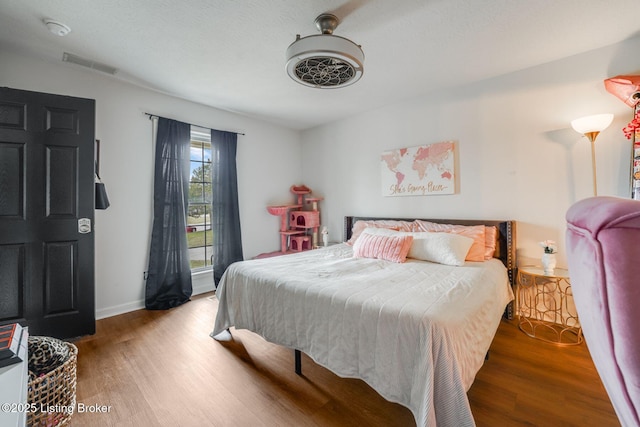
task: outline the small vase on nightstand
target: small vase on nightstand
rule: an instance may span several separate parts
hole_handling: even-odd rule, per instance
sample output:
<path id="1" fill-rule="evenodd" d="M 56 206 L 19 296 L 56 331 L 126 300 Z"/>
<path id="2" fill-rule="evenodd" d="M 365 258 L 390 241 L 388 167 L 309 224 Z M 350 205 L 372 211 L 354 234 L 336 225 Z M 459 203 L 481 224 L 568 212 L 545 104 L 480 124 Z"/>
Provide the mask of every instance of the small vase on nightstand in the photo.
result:
<path id="1" fill-rule="evenodd" d="M 544 253 L 541 258 L 543 269 L 545 274 L 551 275 L 553 274 L 556 267 L 556 257 L 555 253 Z"/>

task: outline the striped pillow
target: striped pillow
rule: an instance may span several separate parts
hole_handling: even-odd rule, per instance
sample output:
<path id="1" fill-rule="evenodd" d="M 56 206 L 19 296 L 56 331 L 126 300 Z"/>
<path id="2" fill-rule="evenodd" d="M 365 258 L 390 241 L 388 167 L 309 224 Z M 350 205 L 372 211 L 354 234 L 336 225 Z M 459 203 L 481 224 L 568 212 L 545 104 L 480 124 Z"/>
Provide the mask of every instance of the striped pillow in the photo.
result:
<path id="1" fill-rule="evenodd" d="M 413 236 L 409 235 L 388 236 L 384 235 L 376 235 L 363 232 L 356 241 L 353 247 L 354 258 L 370 258 L 381 259 L 393 262 L 401 263 L 405 262 L 413 240 Z"/>

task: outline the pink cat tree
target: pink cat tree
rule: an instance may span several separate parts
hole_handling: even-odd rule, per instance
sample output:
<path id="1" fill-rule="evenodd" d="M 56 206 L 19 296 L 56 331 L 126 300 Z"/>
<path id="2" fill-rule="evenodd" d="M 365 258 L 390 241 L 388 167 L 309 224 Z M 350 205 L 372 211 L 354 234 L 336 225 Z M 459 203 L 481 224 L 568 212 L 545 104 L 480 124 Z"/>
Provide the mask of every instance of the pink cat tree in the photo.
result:
<path id="1" fill-rule="evenodd" d="M 280 252 L 262 255 L 265 256 L 270 256 L 312 249 L 318 246 L 318 231 L 320 223 L 320 213 L 318 209 L 318 202 L 324 198 L 314 197 L 310 197 L 311 191 L 309 188 L 303 185 L 298 186 L 294 185 L 289 190 L 297 196 L 297 203 L 288 205 L 268 206 L 267 209 L 269 213 L 276 216 L 280 216 L 280 224 L 281 248 Z M 305 205 L 311 205 L 309 209 L 303 210 Z"/>

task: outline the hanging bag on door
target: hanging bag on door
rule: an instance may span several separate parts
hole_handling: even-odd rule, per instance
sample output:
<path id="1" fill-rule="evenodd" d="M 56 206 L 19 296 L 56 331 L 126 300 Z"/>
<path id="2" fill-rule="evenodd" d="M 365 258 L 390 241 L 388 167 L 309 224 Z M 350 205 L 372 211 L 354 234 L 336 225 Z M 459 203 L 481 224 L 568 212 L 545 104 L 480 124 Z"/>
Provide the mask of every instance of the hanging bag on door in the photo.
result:
<path id="1" fill-rule="evenodd" d="M 100 177 L 96 172 L 95 193 L 95 209 L 99 209 L 104 210 L 108 208 L 110 204 L 107 194 L 105 185 L 101 181 Z"/>
<path id="2" fill-rule="evenodd" d="M 106 210 L 110 205 L 110 203 L 107 194 L 105 185 L 102 182 L 99 174 L 100 160 L 100 140 L 95 140 L 96 145 L 95 152 L 96 152 L 95 167 L 95 209 Z"/>

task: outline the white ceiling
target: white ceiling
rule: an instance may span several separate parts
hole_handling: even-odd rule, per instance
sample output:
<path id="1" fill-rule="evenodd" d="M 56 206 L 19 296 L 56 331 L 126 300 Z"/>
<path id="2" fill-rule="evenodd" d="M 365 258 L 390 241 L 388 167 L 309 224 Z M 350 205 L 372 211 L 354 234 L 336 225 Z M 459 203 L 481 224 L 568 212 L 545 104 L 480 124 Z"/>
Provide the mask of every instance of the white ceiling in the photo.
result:
<path id="1" fill-rule="evenodd" d="M 258 118 L 295 129 L 305 129 L 450 86 L 468 84 L 616 43 L 639 34 L 640 0 L 182 0 L 0 0 L 0 46 L 57 61 L 67 52 L 115 67 L 117 78 L 196 102 Z M 285 51 L 298 34 L 305 36 L 319 33 L 314 24 L 315 17 L 324 12 L 334 13 L 342 21 L 333 34 L 345 37 L 362 46 L 365 53 L 364 77 L 350 87 L 326 90 L 305 87 L 294 82 L 285 74 Z M 42 21 L 45 17 L 57 20 L 73 29 L 67 37 L 60 37 L 48 32 Z"/>

